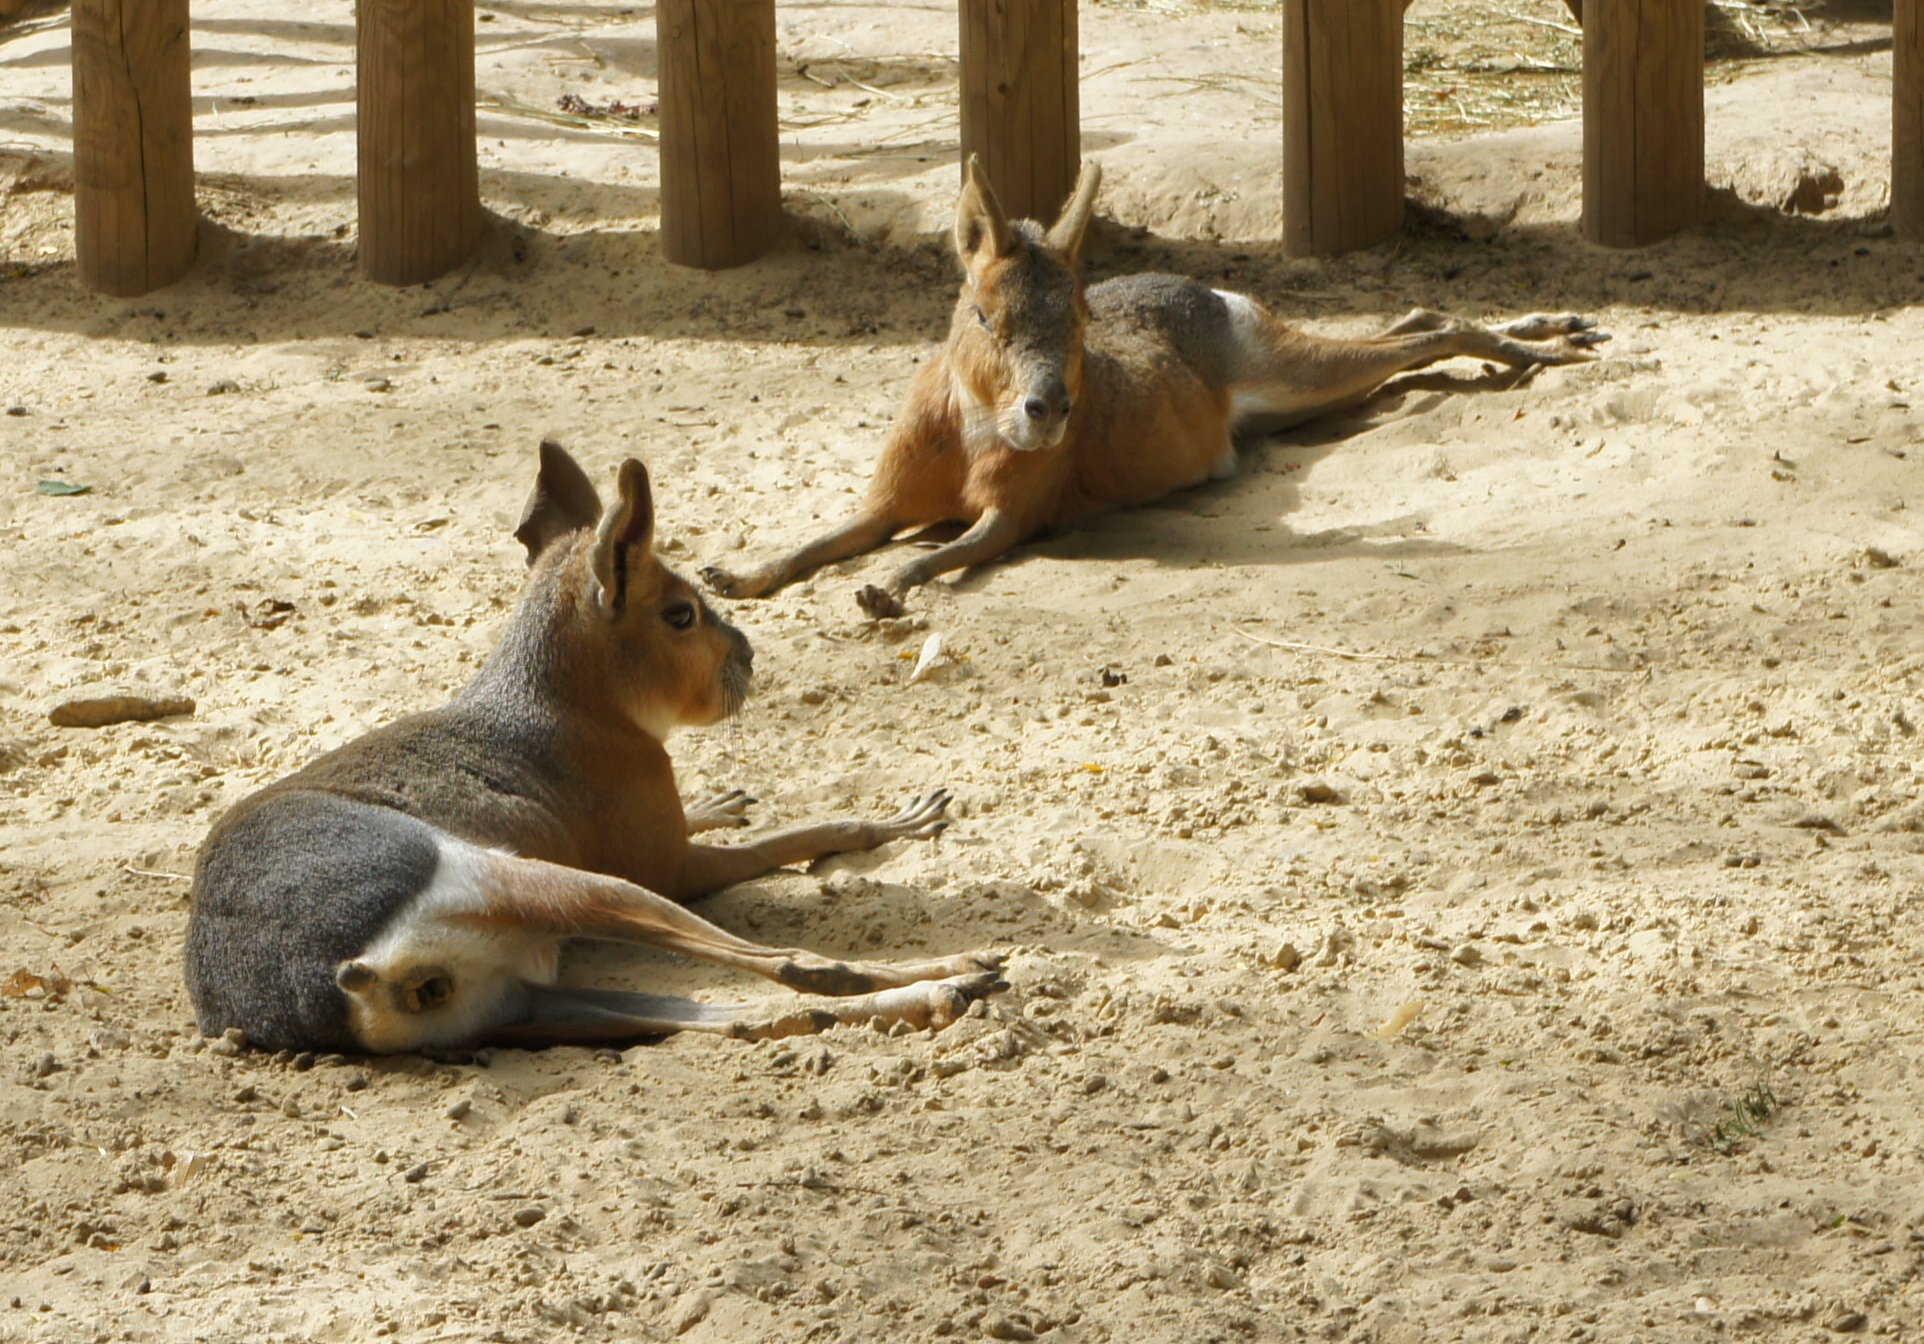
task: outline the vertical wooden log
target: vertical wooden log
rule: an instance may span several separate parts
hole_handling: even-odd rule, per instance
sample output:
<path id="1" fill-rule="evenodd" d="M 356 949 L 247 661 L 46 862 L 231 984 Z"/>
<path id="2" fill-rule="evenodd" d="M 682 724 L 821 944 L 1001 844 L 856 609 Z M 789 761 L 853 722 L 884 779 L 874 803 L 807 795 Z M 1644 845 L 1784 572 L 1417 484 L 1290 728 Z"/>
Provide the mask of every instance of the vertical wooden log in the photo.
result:
<path id="1" fill-rule="evenodd" d="M 1894 15 L 1894 93 L 1891 221 L 1899 237 L 1924 242 L 1924 0 L 1896 0 Z"/>
<path id="2" fill-rule="evenodd" d="M 1284 113 L 1284 250 L 1294 256 L 1328 255 L 1372 246 L 1393 236 L 1402 228 L 1405 206 L 1403 119 L 1403 0 L 1285 0 L 1283 7 Z"/>
<path id="3" fill-rule="evenodd" d="M 1643 247 L 1700 221 L 1706 208 L 1704 107 L 1705 7 L 1703 0 L 1599 0 L 1584 7 L 1584 235 L 1593 242 L 1612 247 Z"/>
<path id="4" fill-rule="evenodd" d="M 445 273 L 471 255 L 482 230 L 475 137 L 474 0 L 357 0 L 357 153 L 360 268 L 369 279 L 388 284 L 420 283 Z"/>
<path id="5" fill-rule="evenodd" d="M 660 100 L 661 248 L 671 263 L 710 269 L 738 266 L 761 256 L 776 242 L 782 227 L 776 80 L 774 0 L 660 0 L 656 8 Z"/>
<path id="6" fill-rule="evenodd" d="M 121 297 L 141 294 L 179 280 L 191 266 L 197 249 L 198 219 L 194 197 L 189 71 L 188 0 L 75 0 L 72 11 L 72 51 L 77 254 L 80 276 L 88 288 Z"/>
<path id="7" fill-rule="evenodd" d="M 1078 57 L 1079 42 L 1076 0 L 960 0 L 961 122 L 961 162 L 965 166 L 971 154 L 979 155 L 992 187 L 1008 216 L 1052 222 L 1072 191 L 1080 165 Z"/>

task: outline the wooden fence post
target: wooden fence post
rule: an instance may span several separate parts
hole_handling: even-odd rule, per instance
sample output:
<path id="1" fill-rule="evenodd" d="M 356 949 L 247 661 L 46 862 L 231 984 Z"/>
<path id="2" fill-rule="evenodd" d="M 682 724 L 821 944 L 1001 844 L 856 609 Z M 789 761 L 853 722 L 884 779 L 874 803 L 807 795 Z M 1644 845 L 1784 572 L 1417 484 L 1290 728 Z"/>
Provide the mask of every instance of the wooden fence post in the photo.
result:
<path id="1" fill-rule="evenodd" d="M 1293 256 L 1328 255 L 1372 246 L 1393 236 L 1402 228 L 1405 206 L 1403 119 L 1403 13 L 1407 0 L 1285 0 L 1283 7 L 1283 100 L 1284 247 Z"/>
<path id="2" fill-rule="evenodd" d="M 371 280 L 394 285 L 425 282 L 449 270 L 470 256 L 482 230 L 475 137 L 474 0 L 357 0 L 357 154 L 360 269 Z"/>
<path id="3" fill-rule="evenodd" d="M 1900 237 L 1924 242 L 1924 0 L 1896 0 L 1894 16 L 1894 93 L 1891 222 Z"/>
<path id="4" fill-rule="evenodd" d="M 72 9 L 72 40 L 76 245 L 80 278 L 89 289 L 119 296 L 139 295 L 179 280 L 191 266 L 197 250 L 198 222 L 194 191 L 189 71 L 188 0 L 75 0 Z"/>
<path id="5" fill-rule="evenodd" d="M 971 154 L 979 155 L 992 188 L 1008 216 L 1052 222 L 1072 191 L 1081 164 L 1078 68 L 1079 45 L 1076 0 L 960 0 L 961 163 L 965 168 Z"/>
<path id="6" fill-rule="evenodd" d="M 776 80 L 774 0 L 659 0 L 656 11 L 660 107 L 661 249 L 671 263 L 708 269 L 738 266 L 761 256 L 775 244 L 782 227 Z"/>
<path id="7" fill-rule="evenodd" d="M 1706 206 L 1704 130 L 1705 0 L 1594 0 L 1583 7 L 1584 153 L 1583 233 L 1593 242 L 1612 247 L 1638 247 L 1653 243 L 1701 220 Z"/>

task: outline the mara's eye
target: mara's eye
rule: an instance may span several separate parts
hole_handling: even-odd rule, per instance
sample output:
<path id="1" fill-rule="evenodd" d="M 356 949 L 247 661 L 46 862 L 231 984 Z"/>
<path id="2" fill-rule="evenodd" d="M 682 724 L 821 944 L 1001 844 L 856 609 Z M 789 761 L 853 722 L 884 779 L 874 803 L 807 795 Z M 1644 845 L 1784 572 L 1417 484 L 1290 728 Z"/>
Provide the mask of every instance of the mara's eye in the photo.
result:
<path id="1" fill-rule="evenodd" d="M 677 602 L 664 609 L 662 615 L 667 624 L 678 630 L 688 630 L 696 624 L 696 612 L 693 604 L 688 602 Z"/>
<path id="2" fill-rule="evenodd" d="M 991 329 L 991 324 L 987 316 L 983 310 L 978 304 L 973 307 L 973 314 L 977 322 L 985 329 Z"/>

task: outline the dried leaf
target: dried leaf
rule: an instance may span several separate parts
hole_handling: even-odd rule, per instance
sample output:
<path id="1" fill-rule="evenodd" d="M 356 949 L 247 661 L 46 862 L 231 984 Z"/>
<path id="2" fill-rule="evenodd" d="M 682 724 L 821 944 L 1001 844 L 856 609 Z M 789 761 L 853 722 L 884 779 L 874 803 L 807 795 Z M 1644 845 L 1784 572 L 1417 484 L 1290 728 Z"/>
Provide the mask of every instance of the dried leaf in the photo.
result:
<path id="1" fill-rule="evenodd" d="M 1401 1034 L 1421 1016 L 1425 1006 L 1422 1000 L 1414 1000 L 1401 1005 L 1371 1034 L 1378 1040 L 1389 1040 Z"/>
<path id="2" fill-rule="evenodd" d="M 45 496 L 63 497 L 85 495 L 92 492 L 93 486 L 68 481 L 52 480 L 41 480 L 36 483 L 35 489 L 38 494 Z"/>
<path id="3" fill-rule="evenodd" d="M 930 676 L 938 664 L 944 660 L 944 637 L 939 633 L 931 633 L 925 641 L 908 679 L 911 684 L 917 683 Z"/>
<path id="4" fill-rule="evenodd" d="M 16 971 L 0 984 L 0 997 L 44 999 L 57 1002 L 70 992 L 74 985 L 56 966 L 45 976 L 22 969 Z"/>
<path id="5" fill-rule="evenodd" d="M 176 1189 L 183 1188 L 203 1173 L 209 1163 L 209 1155 L 205 1152 L 186 1152 L 179 1155 L 173 1163 L 170 1180 L 172 1187 Z"/>

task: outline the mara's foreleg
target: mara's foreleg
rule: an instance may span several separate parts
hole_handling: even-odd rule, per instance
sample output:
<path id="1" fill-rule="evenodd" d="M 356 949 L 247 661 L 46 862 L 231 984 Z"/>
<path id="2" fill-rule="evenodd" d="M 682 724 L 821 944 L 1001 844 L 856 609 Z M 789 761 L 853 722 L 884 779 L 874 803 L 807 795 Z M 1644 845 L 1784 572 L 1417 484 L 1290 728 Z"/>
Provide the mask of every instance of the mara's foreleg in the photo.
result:
<path id="1" fill-rule="evenodd" d="M 896 522 L 865 512 L 797 549 L 738 575 L 715 565 L 700 569 L 700 577 L 710 590 L 721 596 L 735 598 L 760 598 L 824 565 L 859 555 L 885 544 L 897 530 Z"/>
<path id="2" fill-rule="evenodd" d="M 946 814 L 951 795 L 943 788 L 915 797 L 900 814 L 882 821 L 846 820 L 787 829 L 757 840 L 733 845 L 690 845 L 683 866 L 680 895 L 686 901 L 780 868 L 834 854 L 871 849 L 896 839 L 930 839 L 950 825 Z"/>
<path id="3" fill-rule="evenodd" d="M 942 574 L 971 567 L 1001 556 L 1023 539 L 1014 517 L 998 509 L 988 510 L 958 538 L 925 554 L 898 569 L 883 585 L 866 585 L 856 597 L 865 614 L 876 619 L 902 615 L 902 595 Z"/>

